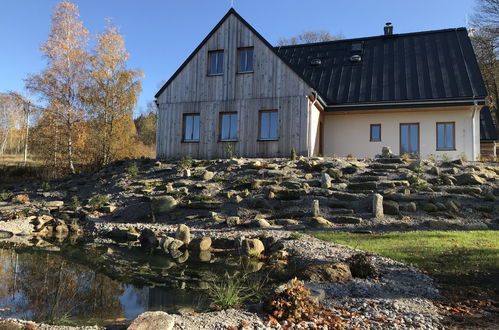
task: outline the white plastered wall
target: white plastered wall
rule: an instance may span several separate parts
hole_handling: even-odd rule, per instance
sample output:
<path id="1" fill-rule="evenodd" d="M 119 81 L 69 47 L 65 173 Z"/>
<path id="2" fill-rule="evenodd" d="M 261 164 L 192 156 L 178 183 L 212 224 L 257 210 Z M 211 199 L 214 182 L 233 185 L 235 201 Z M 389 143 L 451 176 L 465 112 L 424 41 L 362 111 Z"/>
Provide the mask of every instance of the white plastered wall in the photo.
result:
<path id="1" fill-rule="evenodd" d="M 325 156 L 344 156 L 351 155 L 355 157 L 373 157 L 381 152 L 383 146 L 389 146 L 394 154 L 400 154 L 400 123 L 419 123 L 420 131 L 420 149 L 421 157 L 426 158 L 432 154 L 441 159 L 444 154 L 452 158 L 457 158 L 464 154 L 468 160 L 477 159 L 480 150 L 479 131 L 479 113 L 477 112 L 473 121 L 473 110 L 471 108 L 466 110 L 443 110 L 408 112 L 378 112 L 358 114 L 353 113 L 328 115 L 325 116 L 324 139 L 324 150 Z M 436 151 L 436 122 L 455 122 L 455 142 L 456 150 L 450 151 Z M 370 142 L 370 124 L 381 124 L 381 142 Z"/>

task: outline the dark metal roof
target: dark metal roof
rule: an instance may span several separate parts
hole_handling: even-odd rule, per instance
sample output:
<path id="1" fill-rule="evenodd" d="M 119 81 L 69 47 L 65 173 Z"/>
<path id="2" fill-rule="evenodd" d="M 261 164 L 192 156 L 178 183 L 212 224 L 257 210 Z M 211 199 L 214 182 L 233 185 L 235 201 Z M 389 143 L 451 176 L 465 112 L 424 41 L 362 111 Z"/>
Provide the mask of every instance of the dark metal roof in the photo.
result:
<path id="1" fill-rule="evenodd" d="M 466 28 L 453 29 L 352 39 L 310 44 L 276 47 L 278 55 L 293 68 L 310 86 L 314 88 L 332 109 L 346 107 L 350 105 L 365 106 L 392 103 L 423 103 L 432 104 L 462 101 L 470 102 L 473 98 L 482 101 L 487 93 Z M 313 59 L 320 59 L 321 65 L 310 64 Z M 350 57 L 354 55 L 360 55 L 360 63 Z"/>
<path id="2" fill-rule="evenodd" d="M 493 141 L 498 140 L 496 128 L 493 121 L 490 111 L 489 107 L 483 107 L 480 112 L 480 140 L 483 141 Z"/>

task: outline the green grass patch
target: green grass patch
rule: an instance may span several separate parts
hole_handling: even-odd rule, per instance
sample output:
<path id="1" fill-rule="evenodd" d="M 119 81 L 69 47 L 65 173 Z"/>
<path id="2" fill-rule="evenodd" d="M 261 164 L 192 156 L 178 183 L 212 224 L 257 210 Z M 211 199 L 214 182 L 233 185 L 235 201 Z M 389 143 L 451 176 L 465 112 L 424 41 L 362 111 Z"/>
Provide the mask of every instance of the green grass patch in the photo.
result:
<path id="1" fill-rule="evenodd" d="M 310 234 L 318 238 L 377 254 L 408 264 L 413 265 L 436 278 L 445 290 L 456 292 L 462 290 L 466 292 L 473 291 L 475 287 L 485 291 L 497 291 L 497 283 L 493 280 L 499 273 L 499 231 L 414 231 L 412 232 L 399 232 L 376 234 L 364 234 L 315 232 Z"/>

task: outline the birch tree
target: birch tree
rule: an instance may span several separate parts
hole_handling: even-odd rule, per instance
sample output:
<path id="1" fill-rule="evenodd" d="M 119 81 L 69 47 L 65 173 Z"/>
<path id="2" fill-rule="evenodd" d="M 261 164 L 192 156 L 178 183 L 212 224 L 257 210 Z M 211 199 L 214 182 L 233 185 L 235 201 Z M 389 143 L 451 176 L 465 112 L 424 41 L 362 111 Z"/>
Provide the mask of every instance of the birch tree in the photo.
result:
<path id="1" fill-rule="evenodd" d="M 123 125 L 133 127 L 132 114 L 136 105 L 142 88 L 140 79 L 144 76 L 140 69 L 128 69 L 126 63 L 129 57 L 125 47 L 124 40 L 117 27 L 108 19 L 103 33 L 97 36 L 97 42 L 96 49 L 90 59 L 91 72 L 87 94 L 87 103 L 89 107 L 89 111 L 96 125 L 96 129 L 93 138 L 99 145 L 97 149 L 99 153 L 100 164 L 105 165 L 116 159 L 117 155 L 123 153 L 118 150 L 124 141 L 131 141 L 135 136 L 136 132 L 132 129 L 123 129 Z"/>
<path id="2" fill-rule="evenodd" d="M 55 120 L 54 127 L 62 127 L 57 133 L 63 135 L 65 147 L 62 152 L 66 156 L 67 168 L 71 173 L 75 173 L 74 151 L 73 147 L 77 124 L 85 118 L 82 105 L 82 91 L 87 73 L 88 59 L 86 48 L 88 41 L 88 32 L 79 19 L 78 7 L 70 2 L 64 1 L 57 5 L 52 16 L 51 29 L 47 41 L 42 44 L 41 49 L 47 60 L 47 68 L 38 74 L 30 75 L 26 80 L 26 89 L 38 95 L 48 103 L 46 110 L 52 113 L 45 117 Z M 55 153 L 59 149 L 55 147 Z"/>

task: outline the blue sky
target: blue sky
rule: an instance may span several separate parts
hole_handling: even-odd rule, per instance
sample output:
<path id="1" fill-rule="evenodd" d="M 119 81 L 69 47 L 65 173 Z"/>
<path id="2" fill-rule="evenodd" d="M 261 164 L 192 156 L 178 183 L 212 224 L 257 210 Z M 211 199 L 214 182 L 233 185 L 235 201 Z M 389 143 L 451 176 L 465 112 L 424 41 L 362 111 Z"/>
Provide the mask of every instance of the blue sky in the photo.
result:
<path id="1" fill-rule="evenodd" d="M 86 28 L 93 34 L 101 32 L 108 16 L 120 27 L 130 54 L 129 66 L 142 69 L 145 74 L 143 89 L 136 114 L 145 107 L 160 87 L 160 82 L 167 80 L 230 8 L 231 0 L 73 0 L 79 7 L 80 14 Z M 384 22 L 391 21 L 394 25 L 394 33 L 400 33 L 466 26 L 467 16 L 472 14 L 476 0 L 359 0 L 355 1 L 337 0 L 234 0 L 234 7 L 245 19 L 271 43 L 275 44 L 280 37 L 289 37 L 308 30 L 325 30 L 334 34 L 341 33 L 347 38 L 363 37 L 382 34 Z M 23 91 L 23 79 L 30 73 L 40 72 L 46 63 L 39 49 L 40 44 L 45 40 L 49 32 L 51 14 L 58 0 L 1 0 L 0 23 L 0 92 L 11 90 Z"/>

